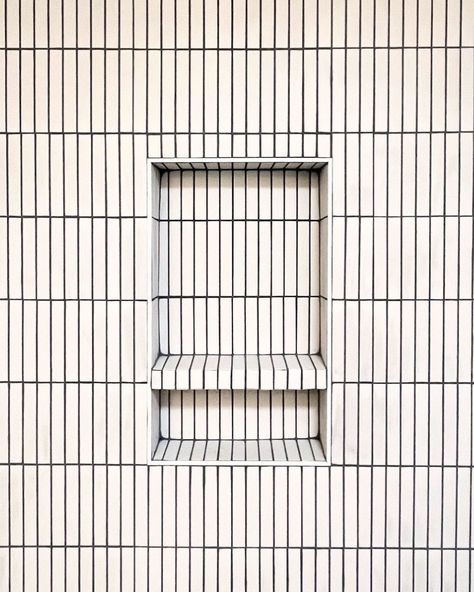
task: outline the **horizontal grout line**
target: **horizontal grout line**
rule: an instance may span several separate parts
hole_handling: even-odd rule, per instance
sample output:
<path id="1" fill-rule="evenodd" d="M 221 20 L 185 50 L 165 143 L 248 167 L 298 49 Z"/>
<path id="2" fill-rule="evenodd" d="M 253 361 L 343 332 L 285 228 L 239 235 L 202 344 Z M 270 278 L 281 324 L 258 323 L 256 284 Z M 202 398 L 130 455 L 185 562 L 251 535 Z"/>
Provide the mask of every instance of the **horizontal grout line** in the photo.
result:
<path id="1" fill-rule="evenodd" d="M 41 136 L 58 136 L 63 137 L 78 136 L 145 136 L 151 139 L 166 136 L 172 137 L 177 136 L 218 136 L 222 137 L 233 136 L 239 136 L 243 138 L 249 136 L 271 136 L 281 136 L 285 137 L 293 135 L 298 136 L 304 135 L 315 136 L 332 136 L 336 135 L 347 136 L 354 136 L 367 135 L 371 136 L 402 135 L 428 135 L 441 134 L 445 135 L 454 134 L 473 134 L 474 130 L 465 129 L 453 130 L 419 130 L 355 130 L 351 131 L 327 130 L 300 130 L 296 131 L 290 130 L 286 132 L 264 131 L 260 132 L 247 130 L 235 131 L 164 131 L 142 131 L 136 130 L 118 131 L 79 131 L 75 130 L 69 131 L 61 131 L 17 130 L 13 131 L 1 130 L 0 135 L 13 136 L 24 136 L 28 135 Z M 289 159 L 290 155 L 272 155 L 273 158 Z M 232 158 L 237 160 L 246 156 L 230 155 L 225 158 Z M 154 154 L 150 154 L 149 158 L 162 158 Z M 313 155 L 312 158 L 323 158 L 321 155 Z M 216 155 L 208 158 L 218 158 Z M 325 154 L 324 159 L 329 156 Z"/>
<path id="2" fill-rule="evenodd" d="M 153 296 L 152 300 L 189 299 L 230 299 L 257 298 L 261 299 L 274 298 L 295 298 L 304 299 L 319 298 L 327 301 L 327 297 L 319 294 L 315 294 L 283 295 L 279 294 L 265 295 L 261 294 L 257 295 L 248 294 L 244 295 L 235 294 L 231 295 L 166 295 Z M 149 299 L 143 298 L 137 298 L 133 299 L 125 298 L 64 298 L 0 297 L 0 302 L 103 302 L 118 303 L 122 302 L 143 303 L 147 303 Z M 438 298 L 434 297 L 428 298 L 410 298 L 406 297 L 398 298 L 393 297 L 389 298 L 378 297 L 374 298 L 340 298 L 332 296 L 332 302 L 366 302 L 370 303 L 375 302 L 447 302 L 473 302 L 472 298 L 468 297 L 450 298 Z"/>
<path id="3" fill-rule="evenodd" d="M 291 441 L 297 442 L 303 440 L 307 441 L 311 440 L 319 442 L 319 437 L 317 436 L 297 437 L 273 438 L 196 438 L 186 438 L 164 437 L 160 438 L 160 441 L 193 442 L 204 442 L 202 441 L 211 442 L 218 442 L 216 443 L 225 442 L 253 443 L 262 442 L 287 442 Z M 219 357 L 223 357 L 228 356 L 233 357 L 233 354 L 219 354 Z M 299 391 L 300 389 L 287 389 L 290 391 Z M 306 392 L 312 389 L 302 389 Z M 159 389 L 168 391 L 171 389 Z M 240 461 L 228 461 L 231 462 L 242 462 Z M 287 354 L 276 354 L 279 355 L 289 355 Z M 220 389 L 223 390 L 232 390 L 230 389 Z M 237 390 L 243 390 L 242 388 Z"/>
<path id="4" fill-rule="evenodd" d="M 434 297 L 428 298 L 383 298 L 384 297 L 376 298 L 339 298 L 333 296 L 332 299 L 333 302 L 473 302 L 473 299 L 468 297 L 464 298 L 461 297 L 457 298 L 438 298 Z"/>
<path id="5" fill-rule="evenodd" d="M 266 51 L 272 52 L 277 51 L 309 51 L 326 50 L 330 51 L 363 50 L 434 50 L 438 49 L 443 50 L 447 49 L 456 50 L 464 49 L 468 50 L 474 48 L 474 45 L 456 45 L 451 45 L 317 45 L 305 46 L 307 45 L 295 46 L 260 47 L 252 46 L 202 46 L 196 47 L 192 46 L 170 47 L 157 46 L 153 47 L 131 46 L 75 46 L 71 45 L 61 46 L 4 46 L 0 47 L 0 51 L 77 51 L 81 52 L 100 51 L 129 51 L 152 52 L 160 51 L 169 52 L 183 52 L 196 51 L 200 52 L 213 51 L 245 52 Z"/>
<path id="6" fill-rule="evenodd" d="M 0 384 L 9 384 L 48 385 L 81 385 L 79 384 L 95 385 L 145 385 L 150 383 L 146 380 L 142 381 L 134 380 L 136 381 L 101 381 L 97 380 L 89 381 L 75 381 L 71 380 L 61 381 L 52 380 L 47 381 L 39 380 L 34 381 L 32 380 L 0 380 Z"/>
<path id="7" fill-rule="evenodd" d="M 80 381 L 68 380 L 64 381 L 30 380 L 0 380 L 0 384 L 6 384 L 53 385 L 58 385 L 69 384 L 74 385 L 78 384 L 99 385 L 146 385 L 150 383 L 147 380 L 141 381 L 138 380 L 134 381 L 114 381 L 86 380 Z M 332 380 L 332 385 L 381 385 L 385 386 L 390 385 L 434 385 L 438 386 L 449 385 L 463 385 L 474 386 L 474 382 L 470 381 L 379 381 L 370 381 L 364 380 L 358 381 L 344 380 L 346 381 Z M 213 390 L 230 390 L 228 389 L 210 389 Z M 276 389 L 280 391 L 288 389 Z M 191 355 L 201 355 L 199 354 L 188 354 Z M 296 354 L 287 354 L 290 355 L 298 355 Z M 278 354 L 270 354 L 273 355 L 280 355 Z M 246 390 L 244 389 L 236 389 L 239 390 Z"/>
<path id="8" fill-rule="evenodd" d="M 413 219 L 424 218 L 422 219 L 439 218 L 443 219 L 450 218 L 472 218 L 474 213 L 434 214 L 404 214 L 390 214 L 386 215 L 382 214 L 333 214 L 333 219 L 345 219 L 349 218 L 358 219 Z"/>
<path id="9" fill-rule="evenodd" d="M 181 464 L 189 461 L 178 460 L 164 461 L 170 464 L 155 464 L 163 461 L 151 461 L 151 464 L 143 462 L 82 462 L 78 463 L 68 462 L 54 462 L 50 463 L 42 462 L 0 462 L 0 467 L 81 467 L 175 467 L 179 469 L 217 467 L 232 468 L 249 466 L 242 463 L 251 462 L 258 463 L 252 466 L 271 469 L 276 468 L 291 468 L 291 463 L 300 468 L 304 462 L 303 468 L 337 467 L 342 469 L 349 468 L 403 469 L 473 469 L 472 465 L 466 464 L 428 464 L 424 463 L 418 464 L 403 464 L 389 463 L 385 464 L 373 463 L 358 463 L 338 462 L 332 459 L 330 465 L 317 465 L 318 461 L 282 461 L 267 461 L 263 460 L 249 461 L 242 460 L 238 461 L 226 460 L 218 463 L 214 460 L 204 460 L 192 461 L 193 464 Z M 267 465 L 264 463 L 272 463 Z"/>
<path id="10" fill-rule="evenodd" d="M 326 297 L 315 294 L 271 294 L 240 294 L 226 295 L 222 294 L 214 295 L 210 294 L 204 295 L 181 295 L 158 295 L 153 297 L 152 300 L 189 299 L 195 300 L 210 299 L 247 299 L 251 298 L 255 299 L 282 298 L 302 299 L 321 298 L 326 299 Z"/>
<path id="11" fill-rule="evenodd" d="M 290 130 L 285 132 L 265 131 L 260 132 L 256 131 L 222 131 L 188 132 L 184 131 L 140 132 L 138 133 L 150 136 L 161 136 L 188 135 L 243 136 L 251 135 L 260 136 L 278 136 L 299 135 L 304 134 L 316 136 L 329 136 L 333 135 L 354 136 L 364 134 L 376 135 L 399 134 L 411 134 L 415 135 L 426 134 L 458 134 L 463 133 L 468 134 L 472 134 L 474 130 L 422 130 L 418 129 L 410 130 L 380 130 L 376 131 L 372 130 L 331 130 L 320 130 L 302 130 L 296 131 Z M 326 158 L 326 156 L 311 155 L 311 158 Z M 66 135 L 72 132 L 55 132 L 61 135 Z M 289 158 L 290 156 L 277 156 L 271 158 Z M 235 155 L 231 157 L 237 159 L 241 157 Z M 294 156 L 293 158 L 297 158 L 300 156 Z M 133 134 L 136 132 L 127 132 Z M 209 157 L 213 159 L 218 157 Z"/>
<path id="12" fill-rule="evenodd" d="M 316 391 L 322 389 L 312 388 L 248 388 L 238 388 L 227 387 L 214 389 L 206 388 L 189 388 L 185 389 L 181 388 L 164 388 L 154 389 L 173 397 L 172 393 L 178 393 L 181 395 L 186 392 L 219 392 L 240 391 L 247 394 L 253 392 L 280 393 L 286 393 L 298 396 L 299 393 L 309 396 Z M 206 438 L 177 438 L 161 437 L 159 441 L 170 441 L 174 440 L 179 441 L 216 441 L 243 442 L 276 441 L 301 440 L 310 439 L 319 441 L 319 435 L 304 437 L 299 438 L 250 438 L 246 439 L 242 438 L 222 438 L 217 440 Z M 222 357 L 245 356 L 245 354 L 176 354 L 174 356 L 191 357 L 210 357 L 217 356 Z M 302 355 L 297 353 L 289 354 L 274 353 L 272 354 L 246 354 L 251 356 L 284 357 Z M 189 459 L 185 460 L 181 460 L 175 459 L 179 462 L 196 462 Z M 153 458 L 153 462 L 159 462 L 166 459 L 157 459 Z M 228 461 L 231 462 L 244 462 L 243 460 L 239 461 Z M 271 463 L 276 461 L 267 461 Z"/>
<path id="13" fill-rule="evenodd" d="M 137 298 L 133 299 L 121 298 L 120 299 L 114 298 L 32 298 L 0 297 L 0 302 L 107 302 L 111 302 L 115 303 L 120 302 L 148 303 L 148 300 L 144 298 Z"/>
<path id="14" fill-rule="evenodd" d="M 145 220 L 148 219 L 148 215 L 97 215 L 75 214 L 64 214 L 66 215 L 54 214 L 49 215 L 47 214 L 0 214 L 0 219 L 50 219 L 57 219 L 61 220 L 66 219 L 106 219 L 104 220 L 113 219 L 127 219 L 134 220 L 141 219 Z"/>
<path id="15" fill-rule="evenodd" d="M 450 385 L 455 385 L 453 386 L 461 385 L 474 386 L 474 382 L 470 381 L 399 381 L 369 381 L 365 380 L 355 381 L 346 380 L 344 381 L 332 380 L 332 385 L 381 385 L 385 386 L 392 385 L 410 385 L 414 386 L 421 385 L 433 385 L 437 386 Z"/>
<path id="16" fill-rule="evenodd" d="M 118 220 L 122 219 L 133 220 L 145 220 L 149 217 L 145 215 L 106 215 L 68 214 L 64 215 L 56 214 L 49 215 L 45 214 L 33 215 L 35 214 L 0 214 L 0 219 L 57 219 L 61 220 L 66 219 L 83 219 Z M 199 222 L 205 223 L 210 222 L 275 222 L 295 222 L 299 223 L 320 222 L 327 219 L 327 215 L 319 219 L 285 218 L 214 218 L 202 219 L 198 218 L 168 219 L 160 219 L 153 216 L 152 219 L 158 222 L 164 223 Z M 442 219 L 451 218 L 473 218 L 474 212 L 472 213 L 434 214 L 391 214 L 387 215 L 381 214 L 333 214 L 333 219 L 399 219 L 438 218 Z"/>
<path id="17" fill-rule="evenodd" d="M 264 550 L 271 551 L 281 551 L 283 552 L 288 550 L 313 552 L 322 551 L 374 551 L 372 550 L 433 552 L 444 551 L 468 551 L 473 552 L 473 547 L 455 546 L 457 547 L 448 546 L 432 546 L 428 547 L 422 546 L 376 546 L 378 545 L 366 546 L 362 545 L 358 546 L 341 546 L 337 545 L 325 546 L 304 545 L 296 546 L 292 545 L 276 546 L 262 545 L 258 546 L 254 545 L 248 545 L 244 546 L 236 545 L 208 545 L 204 546 L 198 545 L 156 545 L 150 544 L 146 545 L 142 544 L 113 544 L 109 543 L 101 544 L 62 544 L 59 543 L 55 544 L 22 544 L 0 545 L 1 549 L 13 548 L 18 549 L 117 549 L 152 549 L 214 551 L 250 551 L 248 550 L 260 551 Z"/>
<path id="18" fill-rule="evenodd" d="M 320 222 L 327 217 L 319 219 L 291 218 L 208 218 L 206 219 L 198 218 L 166 219 L 153 217 L 154 220 L 160 223 L 180 223 L 189 222 L 194 224 L 197 223 L 220 222 L 230 222 L 234 223 L 241 222 L 254 222 L 258 223 L 263 222 L 269 223 L 278 222 L 307 223 L 316 222 Z"/>

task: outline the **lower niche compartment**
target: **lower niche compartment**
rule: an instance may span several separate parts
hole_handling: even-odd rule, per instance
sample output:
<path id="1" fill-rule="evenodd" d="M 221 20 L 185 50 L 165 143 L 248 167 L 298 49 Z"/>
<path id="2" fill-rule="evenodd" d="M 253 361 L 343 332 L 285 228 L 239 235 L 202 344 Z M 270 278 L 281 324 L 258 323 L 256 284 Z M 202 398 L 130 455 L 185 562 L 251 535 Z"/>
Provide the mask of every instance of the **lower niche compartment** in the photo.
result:
<path id="1" fill-rule="evenodd" d="M 319 436 L 321 416 L 319 390 L 154 390 L 154 407 L 161 430 L 156 436 L 152 462 L 176 464 L 208 463 L 275 464 L 326 464 L 326 458 Z"/>

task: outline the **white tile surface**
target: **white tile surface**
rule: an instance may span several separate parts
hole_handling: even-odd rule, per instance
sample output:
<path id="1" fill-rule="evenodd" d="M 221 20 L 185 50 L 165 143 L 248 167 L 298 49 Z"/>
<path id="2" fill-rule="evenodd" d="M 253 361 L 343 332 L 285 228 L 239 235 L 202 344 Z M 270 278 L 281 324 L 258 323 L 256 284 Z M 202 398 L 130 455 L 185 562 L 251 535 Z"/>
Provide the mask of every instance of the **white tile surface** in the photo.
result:
<path id="1" fill-rule="evenodd" d="M 247 3 L 235 0 L 233 20 L 225 3 L 204 2 L 180 2 L 99 2 L 35 2 L 14 0 L 0 4 L 1 80 L 6 89 L 0 107 L 0 251 L 6 255 L 0 269 L 0 590 L 189 590 L 327 590 L 470 590 L 472 441 L 472 144 L 473 2 L 442 2 L 280 2 Z M 334 360 L 333 467 L 298 468 L 147 467 L 147 402 L 146 302 L 149 279 L 140 244 L 146 212 L 146 157 L 246 156 L 251 154 L 334 158 Z M 244 424 L 239 402 L 235 407 L 235 432 L 243 439 Z M 284 402 L 277 391 L 269 403 L 279 411 Z"/>

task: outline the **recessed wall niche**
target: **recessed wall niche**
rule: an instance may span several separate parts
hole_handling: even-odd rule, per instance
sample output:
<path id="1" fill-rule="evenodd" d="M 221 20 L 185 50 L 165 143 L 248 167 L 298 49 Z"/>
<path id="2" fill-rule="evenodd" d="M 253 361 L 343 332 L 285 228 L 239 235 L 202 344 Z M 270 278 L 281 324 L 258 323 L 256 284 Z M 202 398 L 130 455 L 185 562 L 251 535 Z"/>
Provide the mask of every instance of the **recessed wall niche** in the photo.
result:
<path id="1" fill-rule="evenodd" d="M 329 159 L 164 159 L 149 161 L 149 204 L 151 267 L 149 328 L 151 392 L 149 410 L 150 462 L 154 464 L 312 464 L 324 465 L 330 463 L 331 367 L 331 272 L 331 172 Z"/>

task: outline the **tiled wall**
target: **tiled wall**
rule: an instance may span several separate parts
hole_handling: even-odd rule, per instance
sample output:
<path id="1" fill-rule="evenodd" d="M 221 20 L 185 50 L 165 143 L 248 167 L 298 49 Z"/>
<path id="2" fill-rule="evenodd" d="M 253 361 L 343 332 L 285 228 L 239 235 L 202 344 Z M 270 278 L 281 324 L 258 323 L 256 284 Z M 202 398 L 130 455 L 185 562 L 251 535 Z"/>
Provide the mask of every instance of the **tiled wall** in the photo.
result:
<path id="1" fill-rule="evenodd" d="M 11 591 L 326 590 L 471 590 L 472 584 L 473 506 L 473 139 L 474 3 L 467 0 L 204 0 L 105 0 L 3 0 L 0 9 L 0 129 L 0 589 Z M 147 381 L 147 294 L 146 157 L 224 156 L 332 156 L 334 169 L 333 400 L 332 468 L 149 467 L 146 437 Z"/>

